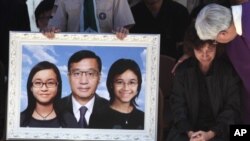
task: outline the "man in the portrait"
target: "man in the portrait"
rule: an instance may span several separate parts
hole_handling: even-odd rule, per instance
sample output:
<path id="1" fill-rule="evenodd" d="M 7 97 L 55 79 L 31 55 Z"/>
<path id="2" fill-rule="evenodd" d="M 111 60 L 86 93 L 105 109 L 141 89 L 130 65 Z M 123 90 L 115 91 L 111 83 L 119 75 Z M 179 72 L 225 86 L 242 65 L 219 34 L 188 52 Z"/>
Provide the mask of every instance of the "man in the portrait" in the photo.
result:
<path id="1" fill-rule="evenodd" d="M 108 106 L 108 101 L 96 94 L 96 90 L 99 83 L 101 74 L 102 64 L 100 57 L 93 52 L 88 50 L 82 50 L 75 53 L 69 58 L 68 63 L 68 77 L 71 89 L 71 94 L 61 99 L 59 103 L 59 108 L 65 113 L 70 113 L 75 117 L 75 121 L 70 121 L 79 123 L 76 128 L 80 127 L 81 128 L 88 128 L 91 123 L 91 119 L 94 114 L 105 110 Z"/>

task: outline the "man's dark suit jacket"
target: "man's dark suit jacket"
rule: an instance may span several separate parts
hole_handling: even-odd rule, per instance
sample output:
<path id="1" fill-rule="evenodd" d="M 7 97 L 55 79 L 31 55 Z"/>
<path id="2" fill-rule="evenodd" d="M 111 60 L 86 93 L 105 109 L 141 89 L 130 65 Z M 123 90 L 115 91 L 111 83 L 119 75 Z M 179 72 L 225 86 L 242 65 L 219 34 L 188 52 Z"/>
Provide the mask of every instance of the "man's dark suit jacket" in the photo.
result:
<path id="1" fill-rule="evenodd" d="M 57 106 L 64 119 L 65 123 L 64 127 L 68 127 L 72 128 L 73 125 L 73 128 L 79 128 L 77 122 L 76 118 L 74 117 L 72 101 L 72 97 L 71 99 L 72 94 L 70 94 L 70 95 L 63 98 L 59 101 Z M 109 107 L 109 103 L 108 100 L 105 99 L 96 94 L 95 95 L 95 100 L 93 110 L 91 114 L 89 122 L 89 126 L 91 125 L 93 116 L 94 116 L 99 113 L 107 109 L 104 109 Z M 68 118 L 65 118 L 66 117 Z"/>

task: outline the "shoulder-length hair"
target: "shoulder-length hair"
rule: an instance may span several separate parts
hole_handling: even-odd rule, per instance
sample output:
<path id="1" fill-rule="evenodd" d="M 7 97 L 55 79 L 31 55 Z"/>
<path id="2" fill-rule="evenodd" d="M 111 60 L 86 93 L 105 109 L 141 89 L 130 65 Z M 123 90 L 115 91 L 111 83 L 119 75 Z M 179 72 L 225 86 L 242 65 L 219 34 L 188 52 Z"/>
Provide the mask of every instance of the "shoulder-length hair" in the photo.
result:
<path id="1" fill-rule="evenodd" d="M 224 44 L 218 43 L 214 40 L 201 40 L 198 35 L 196 30 L 195 27 L 194 23 L 191 23 L 191 24 L 188 28 L 185 34 L 184 39 L 184 52 L 190 56 L 195 57 L 194 52 L 195 48 L 197 50 L 203 47 L 204 47 L 204 45 L 208 44 L 213 46 L 216 47 L 216 58 L 221 56 L 223 54 L 224 50 Z"/>
<path id="2" fill-rule="evenodd" d="M 29 120 L 31 117 L 36 105 L 36 100 L 31 90 L 32 84 L 32 80 L 35 74 L 40 71 L 43 70 L 51 69 L 55 72 L 56 76 L 58 82 L 57 93 L 54 99 L 54 103 L 56 103 L 61 98 L 62 84 L 61 76 L 59 70 L 56 66 L 56 65 L 47 61 L 42 61 L 35 65 L 31 70 L 28 77 L 27 84 L 26 88 L 27 87 L 28 105 L 27 107 L 22 113 L 25 118 L 21 120 L 21 126 L 23 125 L 24 127 L 27 123 L 28 125 Z"/>
<path id="3" fill-rule="evenodd" d="M 109 70 L 106 83 L 107 88 L 109 93 L 110 99 L 110 104 L 112 104 L 114 102 L 115 96 L 113 88 L 114 80 L 114 79 L 117 75 L 121 75 L 123 73 L 127 70 L 130 70 L 134 72 L 137 77 L 138 81 L 138 85 L 137 92 L 136 96 L 133 98 L 132 99 L 130 103 L 133 106 L 137 106 L 135 99 L 138 97 L 141 89 L 142 78 L 140 69 L 138 65 L 134 60 L 128 59 L 120 59 L 118 60 L 112 64 Z"/>

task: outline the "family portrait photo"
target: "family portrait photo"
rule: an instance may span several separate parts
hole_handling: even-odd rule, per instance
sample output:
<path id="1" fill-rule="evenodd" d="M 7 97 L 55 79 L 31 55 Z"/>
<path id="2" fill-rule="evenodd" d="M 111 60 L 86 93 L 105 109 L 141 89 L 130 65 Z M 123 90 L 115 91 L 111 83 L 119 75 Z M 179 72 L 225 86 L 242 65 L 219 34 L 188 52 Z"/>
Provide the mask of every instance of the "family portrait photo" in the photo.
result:
<path id="1" fill-rule="evenodd" d="M 144 140 L 148 140 L 156 139 L 157 108 L 158 80 L 158 74 L 159 40 L 157 35 L 136 35 L 126 38 L 127 41 L 118 40 L 112 35 L 80 34 L 60 34 L 54 40 L 46 39 L 42 34 L 36 33 L 31 33 L 13 32 L 11 41 L 10 66 L 13 72 L 10 75 L 10 86 L 8 104 L 8 114 L 7 137 L 15 139 L 74 139 L 101 140 L 105 139 L 114 140 L 133 140 L 136 138 Z"/>

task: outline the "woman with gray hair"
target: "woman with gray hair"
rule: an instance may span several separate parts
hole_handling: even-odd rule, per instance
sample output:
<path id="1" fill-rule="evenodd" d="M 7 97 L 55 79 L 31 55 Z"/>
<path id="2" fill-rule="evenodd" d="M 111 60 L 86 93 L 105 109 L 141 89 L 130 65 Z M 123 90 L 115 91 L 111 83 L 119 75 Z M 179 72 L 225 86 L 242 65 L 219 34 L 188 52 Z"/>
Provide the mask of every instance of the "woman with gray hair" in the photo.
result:
<path id="1" fill-rule="evenodd" d="M 249 15 L 250 9 L 250 2 L 245 2 L 241 4 L 233 6 L 231 10 L 230 9 L 217 4 L 210 4 L 203 8 L 198 15 L 196 19 L 195 27 L 197 31 L 198 36 L 203 40 L 213 40 L 220 43 L 228 43 L 226 48 L 226 52 L 229 58 L 237 72 L 243 82 L 244 86 L 243 103 L 243 122 L 249 125 L 250 121 L 250 73 L 250 62 L 249 64 L 250 56 L 250 14 Z"/>

